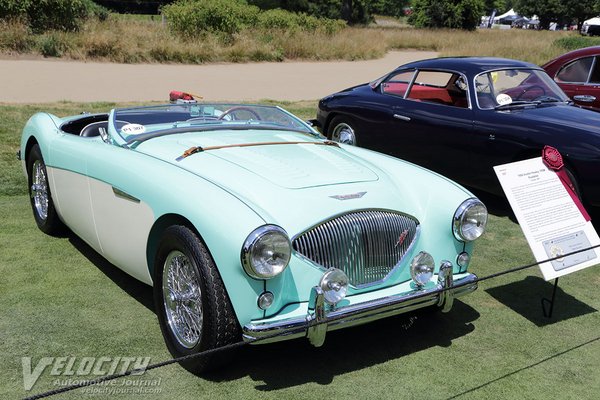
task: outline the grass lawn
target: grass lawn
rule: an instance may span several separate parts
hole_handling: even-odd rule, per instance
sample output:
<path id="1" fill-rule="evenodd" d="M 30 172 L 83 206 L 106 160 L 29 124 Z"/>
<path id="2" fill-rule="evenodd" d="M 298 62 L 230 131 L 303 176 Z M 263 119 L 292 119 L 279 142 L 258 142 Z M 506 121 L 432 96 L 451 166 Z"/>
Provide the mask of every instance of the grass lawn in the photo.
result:
<path id="1" fill-rule="evenodd" d="M 140 376 L 118 381 L 108 388 L 126 388 L 121 384 L 145 381 L 158 382 L 159 393 L 143 395 L 152 399 L 320 399 L 324 398 L 421 399 L 595 399 L 600 391 L 600 312 L 600 297 L 596 294 L 600 281 L 600 268 L 592 268 L 561 278 L 553 319 L 545 319 L 542 314 L 540 299 L 551 295 L 552 283 L 543 281 L 537 267 L 482 283 L 476 292 L 458 302 L 449 314 L 423 312 L 396 317 L 360 327 L 329 333 L 323 348 L 313 348 L 304 340 L 269 345 L 244 347 L 234 362 L 222 372 L 202 378 L 192 375 L 177 365 L 157 369 Z M 153 309 L 151 289 L 124 274 L 104 260 L 76 236 L 50 237 L 38 231 L 32 216 L 20 167 L 14 156 L 22 127 L 29 115 L 38 110 L 49 110 L 61 116 L 87 111 L 108 110 L 113 104 L 56 103 L 49 105 L 12 106 L 0 105 L 0 224 L 0 328 L 0 398 L 18 398 L 57 388 L 54 381 L 77 377 L 52 376 L 48 367 L 30 392 L 23 389 L 22 357 L 32 357 L 32 369 L 42 357 L 150 357 L 151 364 L 169 359 Z M 518 225 L 512 221 L 503 201 L 484 197 L 492 213 L 486 234 L 477 244 L 470 270 L 482 276 L 531 262 L 533 258 Z M 79 389 L 56 397 L 67 399 L 136 398 L 130 394 L 94 394 Z M 305 118 L 313 117 L 315 103 L 285 103 L 286 108 Z"/>

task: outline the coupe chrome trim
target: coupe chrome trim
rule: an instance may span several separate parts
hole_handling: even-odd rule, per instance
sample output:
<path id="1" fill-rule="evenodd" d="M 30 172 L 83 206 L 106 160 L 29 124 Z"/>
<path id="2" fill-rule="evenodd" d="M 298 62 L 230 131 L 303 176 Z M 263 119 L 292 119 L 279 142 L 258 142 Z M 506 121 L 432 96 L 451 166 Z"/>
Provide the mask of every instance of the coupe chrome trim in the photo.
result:
<path id="1" fill-rule="evenodd" d="M 472 292 L 477 289 L 477 276 L 473 274 L 468 274 L 460 279 L 454 280 L 452 274 L 446 274 L 449 262 L 444 262 L 441 268 L 443 272 L 442 277 L 438 277 L 438 284 L 430 288 L 422 290 L 413 290 L 386 297 L 334 309 L 328 309 L 324 301 L 324 296 L 320 287 L 315 286 L 311 292 L 306 316 L 290 318 L 271 322 L 252 322 L 243 326 L 243 339 L 249 343 L 259 339 L 261 344 L 293 339 L 303 337 L 307 337 L 311 343 L 317 347 L 324 344 L 326 332 L 372 322 L 377 320 L 431 306 L 440 306 L 445 313 L 451 309 L 454 299 Z M 447 291 L 439 292 L 447 288 L 451 288 Z"/>
<path id="2" fill-rule="evenodd" d="M 393 114 L 393 117 L 400 120 L 408 122 L 412 121 L 410 117 L 398 114 Z"/>
<path id="3" fill-rule="evenodd" d="M 572 98 L 576 101 L 591 103 L 595 101 L 596 99 L 596 97 L 591 95 L 576 95 Z"/>
<path id="4" fill-rule="evenodd" d="M 356 288 L 362 288 L 378 284 L 385 280 L 400 266 L 407 255 L 411 254 L 412 248 L 420 233 L 420 223 L 414 217 L 398 212 L 386 210 L 362 210 L 336 216 L 309 229 L 292 240 L 293 248 L 297 255 L 309 260 L 324 270 L 331 268 L 337 268 L 343 271 L 348 277 L 352 286 Z"/>

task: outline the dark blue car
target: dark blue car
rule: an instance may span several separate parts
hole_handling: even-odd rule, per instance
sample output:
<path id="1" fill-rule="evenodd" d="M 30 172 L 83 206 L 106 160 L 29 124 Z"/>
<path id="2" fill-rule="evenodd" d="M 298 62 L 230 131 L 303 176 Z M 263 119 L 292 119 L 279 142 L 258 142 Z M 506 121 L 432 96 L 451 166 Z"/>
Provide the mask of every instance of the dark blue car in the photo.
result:
<path id="1" fill-rule="evenodd" d="M 361 146 L 408 160 L 445 175 L 465 185 L 495 194 L 502 194 L 501 189 L 492 167 L 504 163 L 540 156 L 545 144 L 557 148 L 563 156 L 567 170 L 585 204 L 600 206 L 600 114 L 574 107 L 569 99 L 544 70 L 533 64 L 507 59 L 466 57 L 462 58 L 442 58 L 419 61 L 404 65 L 375 81 L 350 88 L 324 98 L 319 102 L 317 122 L 328 138 L 339 142 Z"/>

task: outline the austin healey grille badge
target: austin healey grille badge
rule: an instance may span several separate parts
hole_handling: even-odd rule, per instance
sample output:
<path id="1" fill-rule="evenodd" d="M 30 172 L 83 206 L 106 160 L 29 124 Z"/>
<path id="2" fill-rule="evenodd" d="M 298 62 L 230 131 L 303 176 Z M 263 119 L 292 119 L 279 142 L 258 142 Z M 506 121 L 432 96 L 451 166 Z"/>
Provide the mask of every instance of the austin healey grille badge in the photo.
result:
<path id="1" fill-rule="evenodd" d="M 330 197 L 339 200 L 347 200 L 360 198 L 364 196 L 367 192 L 357 192 L 357 193 L 341 195 L 337 195 L 329 196 Z"/>
<path id="2" fill-rule="evenodd" d="M 404 230 L 400 235 L 396 244 L 394 247 L 402 246 L 409 232 L 408 230 Z"/>

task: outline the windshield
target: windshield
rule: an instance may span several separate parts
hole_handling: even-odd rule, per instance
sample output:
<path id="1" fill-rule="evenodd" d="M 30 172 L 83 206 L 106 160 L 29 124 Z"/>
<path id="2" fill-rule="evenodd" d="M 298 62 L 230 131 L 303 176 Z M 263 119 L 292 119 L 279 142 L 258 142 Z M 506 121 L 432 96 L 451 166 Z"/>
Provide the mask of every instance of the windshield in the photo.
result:
<path id="1" fill-rule="evenodd" d="M 533 104 L 567 102 L 568 98 L 549 76 L 543 71 L 535 69 L 506 69 L 485 72 L 476 76 L 475 81 L 475 89 L 477 97 L 477 102 L 480 109 L 494 109 L 500 107 L 508 107 L 512 105 L 527 104 Z"/>
<path id="2" fill-rule="evenodd" d="M 144 141 L 156 137 L 189 132 L 229 130 L 286 130 L 297 131 L 314 135 L 319 135 L 303 121 L 279 107 L 243 104 L 222 104 L 179 103 L 166 105 L 134 108 L 115 109 L 111 116 L 111 125 L 126 144 Z"/>

